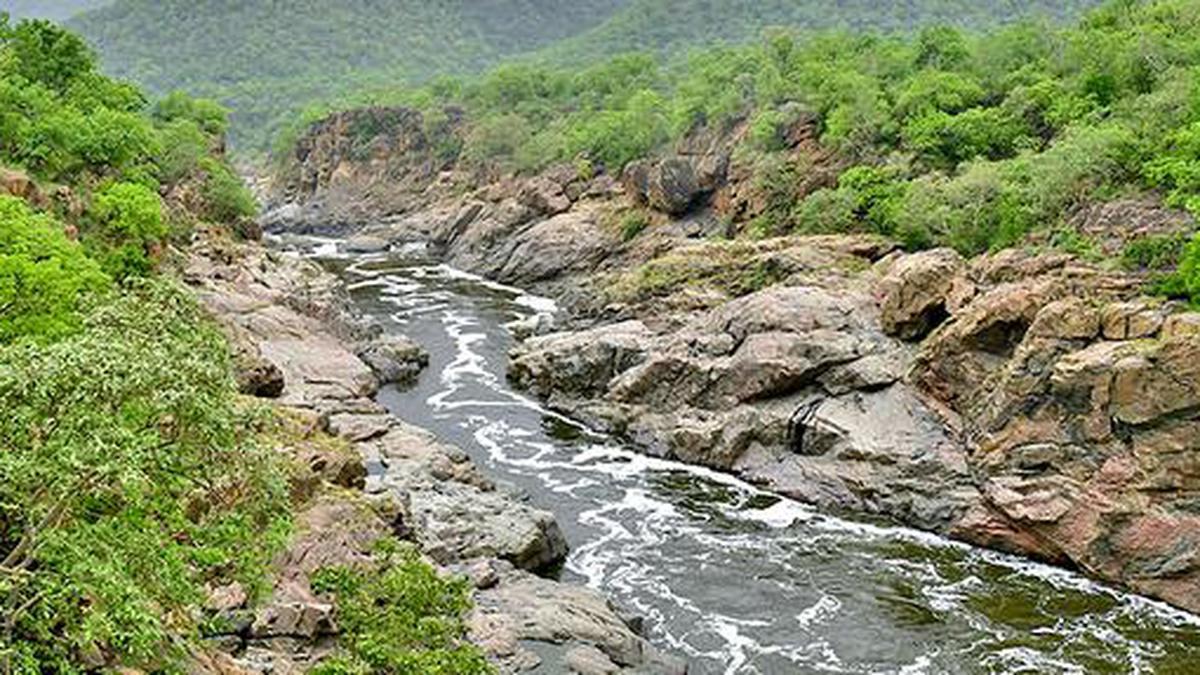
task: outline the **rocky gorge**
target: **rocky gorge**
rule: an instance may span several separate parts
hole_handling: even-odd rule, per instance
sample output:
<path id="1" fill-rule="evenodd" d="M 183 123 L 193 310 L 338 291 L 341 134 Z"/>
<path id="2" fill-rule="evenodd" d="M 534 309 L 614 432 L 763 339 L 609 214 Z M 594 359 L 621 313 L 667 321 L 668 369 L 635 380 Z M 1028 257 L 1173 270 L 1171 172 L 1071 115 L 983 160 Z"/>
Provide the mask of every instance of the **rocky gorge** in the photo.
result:
<path id="1" fill-rule="evenodd" d="M 376 542 L 390 538 L 410 539 L 445 574 L 465 575 L 473 583 L 475 608 L 468 620 L 470 637 L 504 673 L 546 667 L 583 673 L 637 672 L 684 673 L 684 663 L 650 646 L 600 594 L 536 575 L 561 563 L 567 546 L 553 515 L 529 506 L 519 495 L 494 483 L 459 449 L 440 442 L 427 432 L 399 421 L 371 399 L 380 386 L 418 371 L 428 358 L 416 345 L 383 335 L 348 309 L 339 281 L 312 263 L 271 252 L 256 244 L 202 236 L 189 254 L 183 277 L 213 316 L 222 322 L 235 348 L 241 390 L 272 401 L 288 421 L 282 449 L 310 473 L 295 479 L 306 505 L 297 516 L 297 536 L 276 561 L 271 592 L 265 601 L 251 605 L 239 586 L 212 588 L 207 609 L 225 619 L 226 631 L 213 637 L 216 656 L 198 656 L 191 668 L 197 673 L 304 673 L 334 649 L 339 631 L 335 605 L 312 589 L 312 576 L 329 565 L 370 566 Z"/>
<path id="2" fill-rule="evenodd" d="M 1200 347 L 1200 314 L 1144 294 L 1141 277 L 1042 247 L 1011 249 L 967 260 L 948 248 L 908 254 L 886 239 L 857 235 L 729 239 L 732 222 L 763 207 L 732 150 L 744 128 L 692 136 L 667 157 L 635 164 L 618 177 L 561 166 L 529 178 L 467 170 L 438 161 L 417 113 L 400 109 L 366 109 L 334 115 L 309 129 L 290 166 L 274 183 L 264 227 L 284 239 L 299 234 L 338 235 L 352 251 L 379 251 L 420 241 L 453 266 L 550 295 L 566 309 L 557 322 L 524 326 L 529 337 L 511 354 L 510 379 L 560 411 L 626 438 L 649 454 L 710 467 L 830 512 L 872 517 L 1059 565 L 1193 612 L 1200 611 L 1200 518 L 1195 501 L 1200 482 L 1200 375 L 1194 372 Z M 363 391 L 339 398 L 330 425 L 387 457 L 394 429 L 360 404 Z M 1153 227 L 1178 227 L 1186 217 L 1136 203 L 1117 204 L 1080 217 L 1081 229 L 1149 210 Z M 823 154 L 803 119 L 788 136 L 793 151 L 815 157 L 812 185 L 829 184 L 837 161 Z M 648 220 L 632 237 L 620 224 L 631 211 Z"/>

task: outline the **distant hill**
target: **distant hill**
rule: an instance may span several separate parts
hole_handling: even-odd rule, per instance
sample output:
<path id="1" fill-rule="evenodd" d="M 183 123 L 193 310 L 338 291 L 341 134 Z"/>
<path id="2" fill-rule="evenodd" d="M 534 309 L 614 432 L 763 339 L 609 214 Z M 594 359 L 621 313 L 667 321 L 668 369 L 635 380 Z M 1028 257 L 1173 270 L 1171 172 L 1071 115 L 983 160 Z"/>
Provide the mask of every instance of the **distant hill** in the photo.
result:
<path id="1" fill-rule="evenodd" d="M 7 12 L 14 17 L 21 18 L 44 18 L 56 21 L 63 21 L 82 12 L 98 8 L 110 4 L 113 0 L 0 0 L 0 12 Z"/>
<path id="2" fill-rule="evenodd" d="M 82 15 L 70 23 L 97 47 L 110 74 L 134 80 L 156 92 L 179 88 L 223 99 L 233 107 L 235 130 L 250 144 L 261 142 L 282 116 L 292 115 L 307 101 L 366 86 L 421 80 L 437 73 L 473 71 L 514 54 L 531 51 L 599 24 L 629 0 L 380 0 L 291 0 L 285 4 L 269 0 L 116 0 L 108 7 Z"/>
<path id="3" fill-rule="evenodd" d="M 595 57 L 625 51 L 656 51 L 672 55 L 693 46 L 721 42 L 739 42 L 759 36 L 764 29 L 771 27 L 810 29 L 846 28 L 851 30 L 904 31 L 932 24 L 943 24 L 966 28 L 976 28 L 1026 18 L 1043 18 L 1068 22 L 1098 4 L 1100 0 L 1001 0 L 993 2 L 961 0 L 758 0 L 632 0 L 626 6 L 598 26 L 557 44 L 547 50 L 546 58 L 585 62 Z"/>
<path id="4" fill-rule="evenodd" d="M 371 93 L 427 80 L 435 75 L 472 73 L 521 54 L 550 63 L 581 63 L 622 51 L 649 51 L 671 56 L 717 41 L 743 41 L 771 26 L 818 28 L 845 26 L 861 29 L 902 30 L 935 22 L 977 26 L 1034 14 L 1066 19 L 1096 0 L 1012 0 L 984 3 L 962 0 L 915 0 L 880 2 L 865 0 L 543 0 L 287 0 L 113 0 L 109 5 L 73 18 L 70 24 L 95 44 L 109 73 L 131 79 L 157 93 L 179 88 L 222 100 L 233 109 L 233 142 L 241 148 L 259 149 L 312 102 L 352 98 L 367 100 Z M 84 0 L 57 4 L 84 4 Z"/>

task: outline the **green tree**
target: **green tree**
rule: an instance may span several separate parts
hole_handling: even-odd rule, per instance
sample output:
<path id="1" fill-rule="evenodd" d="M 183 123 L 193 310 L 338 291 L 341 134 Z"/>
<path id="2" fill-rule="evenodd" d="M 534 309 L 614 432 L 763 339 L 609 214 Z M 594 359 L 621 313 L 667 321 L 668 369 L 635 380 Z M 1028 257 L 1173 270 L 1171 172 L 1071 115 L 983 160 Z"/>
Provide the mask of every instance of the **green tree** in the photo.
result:
<path id="1" fill-rule="evenodd" d="M 0 44 L 15 57 L 17 74 L 26 80 L 44 85 L 55 91 L 64 92 L 74 79 L 93 70 L 95 58 L 82 38 L 48 21 L 35 20 L 19 22 L 15 27 L 0 32 Z"/>
<path id="2" fill-rule="evenodd" d="M 27 339 L 46 341 L 58 339 L 78 329 L 82 312 L 93 298 L 108 288 L 110 282 L 95 262 L 88 258 L 82 247 L 65 236 L 63 225 L 49 217 L 36 214 L 20 199 L 0 195 L 0 345 Z"/>

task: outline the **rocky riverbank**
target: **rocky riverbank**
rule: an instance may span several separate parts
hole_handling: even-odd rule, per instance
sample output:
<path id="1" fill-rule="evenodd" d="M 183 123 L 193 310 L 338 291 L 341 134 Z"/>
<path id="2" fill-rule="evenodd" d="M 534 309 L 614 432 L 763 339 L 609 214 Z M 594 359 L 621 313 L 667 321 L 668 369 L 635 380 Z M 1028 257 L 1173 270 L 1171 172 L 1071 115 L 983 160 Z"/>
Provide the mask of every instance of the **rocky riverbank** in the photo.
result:
<path id="1" fill-rule="evenodd" d="M 599 593 L 538 576 L 562 562 L 568 547 L 552 515 L 529 506 L 518 495 L 494 484 L 460 451 L 392 417 L 371 399 L 383 380 L 398 378 L 420 366 L 422 355 L 413 346 L 382 338 L 347 311 L 337 281 L 303 259 L 282 257 L 255 244 L 240 244 L 205 236 L 190 253 L 183 276 L 213 315 L 226 326 L 236 349 L 243 391 L 274 400 L 285 423 L 283 448 L 311 473 L 296 480 L 307 504 L 298 517 L 296 538 L 275 563 L 274 587 L 266 601 L 251 605 L 240 587 L 212 588 L 208 609 L 227 619 L 228 630 L 214 638 L 218 656 L 201 658 L 198 672 L 235 673 L 301 673 L 333 649 L 338 633 L 336 606 L 312 590 L 310 576 L 326 565 L 368 565 L 374 544 L 383 537 L 413 540 L 427 558 L 449 574 L 465 574 L 474 583 L 474 609 L 468 620 L 471 638 L 503 672 L 519 672 L 539 667 L 582 673 L 642 672 L 683 673 L 687 667 L 646 643 Z"/>
<path id="2" fill-rule="evenodd" d="M 566 167 L 527 178 L 480 175 L 437 164 L 411 115 L 381 129 L 365 156 L 345 133 L 356 115 L 382 116 L 382 111 L 354 111 L 318 124 L 302 142 L 292 172 L 279 178 L 276 207 L 264 221 L 274 232 L 353 232 L 353 245 L 366 251 L 417 241 L 430 243 L 452 265 L 555 295 L 569 311 L 557 331 L 545 325 L 513 355 L 512 377 L 557 408 L 623 434 L 651 452 L 732 472 L 787 495 L 836 511 L 865 514 L 1063 565 L 1192 611 L 1200 611 L 1200 453 L 1200 374 L 1192 373 L 1200 340 L 1200 315 L 1143 294 L 1144 278 L 1033 245 L 965 260 L 947 249 L 907 255 L 885 240 L 854 236 L 724 240 L 731 221 L 762 207 L 730 149 L 744 130 L 689 139 L 671 156 L 636 165 L 622 176 L 585 175 Z M 1186 216 L 1141 203 L 1118 203 L 1081 212 L 1072 226 L 1117 237 L 1186 226 Z M 812 155 L 814 185 L 836 174 L 801 121 L 789 138 L 795 152 Z M 627 228 L 630 212 L 645 221 Z"/>

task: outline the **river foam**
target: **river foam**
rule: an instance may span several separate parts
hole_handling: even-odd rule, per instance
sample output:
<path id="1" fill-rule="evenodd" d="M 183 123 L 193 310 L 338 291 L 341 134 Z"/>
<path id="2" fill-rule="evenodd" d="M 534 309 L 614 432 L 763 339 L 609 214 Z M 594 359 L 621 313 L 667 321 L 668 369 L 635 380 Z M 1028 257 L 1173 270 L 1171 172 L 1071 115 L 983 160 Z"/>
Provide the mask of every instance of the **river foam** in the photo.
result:
<path id="1" fill-rule="evenodd" d="M 733 476 L 640 453 L 509 388 L 504 373 L 510 339 L 502 327 L 513 319 L 554 312 L 554 302 L 449 267 L 373 256 L 358 259 L 341 270 L 360 306 L 423 342 L 434 355 L 433 366 L 414 390 L 388 392 L 380 399 L 397 414 L 479 454 L 497 478 L 526 491 L 537 505 L 555 511 L 573 545 L 565 573 L 609 594 L 625 609 L 643 618 L 650 639 L 689 658 L 696 673 L 765 673 L 1148 672 L 1184 645 L 1183 662 L 1200 653 L 1200 624 L 1195 617 L 1152 601 L 1108 588 L 1068 571 L 969 546 L 915 530 L 828 516 L 806 505 L 770 494 Z"/>

